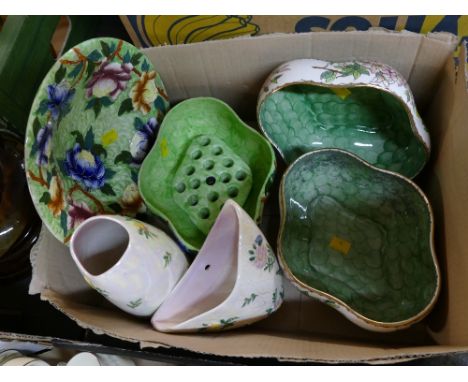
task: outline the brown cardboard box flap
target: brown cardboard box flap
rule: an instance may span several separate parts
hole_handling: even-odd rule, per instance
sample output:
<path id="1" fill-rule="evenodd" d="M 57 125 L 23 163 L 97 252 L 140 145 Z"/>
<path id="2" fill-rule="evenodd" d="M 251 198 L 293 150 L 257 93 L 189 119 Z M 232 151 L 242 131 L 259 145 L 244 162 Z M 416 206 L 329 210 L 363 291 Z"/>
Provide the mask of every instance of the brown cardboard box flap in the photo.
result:
<path id="1" fill-rule="evenodd" d="M 468 131 L 467 127 L 468 115 L 468 96 L 466 88 L 465 70 L 461 69 L 454 73 L 453 66 L 448 63 L 440 77 L 440 83 L 425 118 L 434 143 L 427 175 L 422 184 L 431 201 L 435 215 L 436 234 L 435 238 L 436 250 L 443 277 L 441 295 L 429 322 L 433 337 L 437 342 L 458 345 L 468 345 L 468 302 L 466 294 L 468 281 L 468 249 L 467 245 L 468 209 Z M 462 63 L 466 55 L 466 48 L 462 52 Z"/>
<path id="2" fill-rule="evenodd" d="M 123 313 L 103 308 L 92 307 L 76 303 L 50 290 L 45 290 L 41 297 L 48 301 L 58 309 L 77 322 L 81 327 L 90 329 L 97 334 L 106 334 L 119 339 L 132 342 L 138 342 L 142 348 L 175 347 L 204 354 L 234 357 L 263 358 L 274 358 L 287 361 L 309 361 L 331 363 L 347 362 L 390 363 L 435 355 L 468 350 L 468 346 L 442 346 L 438 345 L 405 347 L 397 347 L 350 341 L 336 340 L 314 336 L 306 333 L 282 332 L 252 328 L 216 334 L 197 335 L 193 334 L 168 334 L 158 332 L 152 329 L 148 322 L 137 320 Z"/>
<path id="3" fill-rule="evenodd" d="M 274 35 L 183 45 L 152 48 L 145 51 L 161 74 L 170 96 L 175 100 L 198 96 L 214 96 L 225 100 L 244 116 L 254 116 L 258 91 L 269 72 L 282 62 L 300 57 L 313 57 L 332 60 L 361 59 L 383 61 L 396 67 L 408 80 L 417 97 L 420 110 L 425 111 L 421 105 L 431 105 L 425 114 L 434 143 L 432 161 L 420 181 L 428 192 L 435 209 L 438 241 L 437 252 L 446 284 L 435 312 L 430 319 L 405 331 L 393 333 L 374 333 L 358 328 L 332 309 L 300 294 L 285 280 L 286 300 L 282 308 L 269 318 L 250 327 L 218 334 L 178 335 L 160 333 L 152 329 L 148 321 L 137 319 L 119 311 L 88 287 L 81 277 L 66 248 L 44 230 L 41 239 L 33 251 L 34 275 L 29 291 L 37 293 L 82 326 L 99 333 L 138 343 L 144 347 L 174 347 L 202 353 L 238 357 L 272 357 L 285 360 L 306 361 L 387 363 L 435 354 L 468 350 L 468 307 L 464 294 L 468 277 L 468 255 L 463 244 L 468 206 L 468 163 L 466 156 L 467 129 L 463 127 L 468 118 L 467 97 L 463 79 L 454 86 L 455 78 L 451 56 L 456 44 L 456 37 L 446 34 L 421 35 L 410 33 L 390 33 L 382 31 L 344 32 Z M 273 196 L 267 206 L 266 214 L 274 218 L 277 207 Z M 427 323 L 431 323 L 431 332 L 427 330 Z M 273 243 L 276 234 L 269 236 Z"/>
<path id="4" fill-rule="evenodd" d="M 179 101 L 186 98 L 209 95 L 224 100 L 238 111 L 252 114 L 255 109 L 259 89 L 270 72 L 285 61 L 300 58 L 315 58 L 333 61 L 340 61 L 352 59 L 369 60 L 379 60 L 393 66 L 408 80 L 417 102 L 422 105 L 430 99 L 437 75 L 443 66 L 449 54 L 453 52 L 457 42 L 455 36 L 447 33 L 434 33 L 427 36 L 408 32 L 393 32 L 381 30 L 366 32 L 319 32 L 295 34 L 276 34 L 206 42 L 174 46 L 163 46 L 143 50 L 160 73 L 172 101 Z"/>

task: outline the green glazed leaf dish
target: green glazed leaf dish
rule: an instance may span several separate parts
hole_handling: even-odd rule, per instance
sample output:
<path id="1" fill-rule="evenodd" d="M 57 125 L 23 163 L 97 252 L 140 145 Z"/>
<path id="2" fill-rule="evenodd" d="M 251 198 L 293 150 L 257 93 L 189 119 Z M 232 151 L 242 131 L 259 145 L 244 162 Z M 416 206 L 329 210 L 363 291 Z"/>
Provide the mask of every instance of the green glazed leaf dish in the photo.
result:
<path id="1" fill-rule="evenodd" d="M 391 331 L 403 329 L 421 320 L 429 313 L 437 298 L 440 286 L 440 274 L 433 246 L 433 223 L 432 210 L 426 197 L 414 183 L 401 175 L 377 168 L 345 151 L 333 149 L 326 149 L 304 154 L 287 169 L 280 186 L 280 201 L 281 223 L 278 241 L 278 256 L 286 277 L 299 289 L 306 294 L 332 306 L 354 323 L 366 329 L 376 331 Z"/>
<path id="2" fill-rule="evenodd" d="M 395 69 L 382 63 L 357 61 L 336 63 L 312 59 L 303 59 L 286 62 L 270 74 L 260 92 L 257 109 L 257 115 L 260 127 L 288 164 L 303 154 L 315 150 L 329 148 L 337 148 L 352 152 L 376 167 L 397 172 L 410 178 L 416 176 L 424 166 L 428 158 L 430 149 L 430 141 L 428 133 L 419 115 L 410 89 L 406 81 Z"/>
<path id="3" fill-rule="evenodd" d="M 99 38 L 86 41 L 69 50 L 54 64 L 40 86 L 33 103 L 26 130 L 25 151 L 25 162 L 29 189 L 36 208 L 42 220 L 55 237 L 61 241 L 67 243 L 76 227 L 84 220 L 96 214 L 113 213 L 130 216 L 145 212 L 146 208 L 139 194 L 137 185 L 138 171 L 143 160 L 155 141 L 158 128 L 169 106 L 168 99 L 161 79 L 151 63 L 136 47 L 121 40 L 110 38 Z"/>
<path id="4" fill-rule="evenodd" d="M 199 250 L 226 200 L 234 199 L 257 223 L 261 216 L 268 189 L 272 183 L 276 164 L 272 147 L 260 134 L 244 123 L 228 105 L 218 99 L 200 97 L 183 101 L 170 111 L 162 124 L 156 143 L 143 163 L 139 176 L 139 190 L 149 209 L 157 215 L 168 221 L 179 240 L 190 250 Z"/>

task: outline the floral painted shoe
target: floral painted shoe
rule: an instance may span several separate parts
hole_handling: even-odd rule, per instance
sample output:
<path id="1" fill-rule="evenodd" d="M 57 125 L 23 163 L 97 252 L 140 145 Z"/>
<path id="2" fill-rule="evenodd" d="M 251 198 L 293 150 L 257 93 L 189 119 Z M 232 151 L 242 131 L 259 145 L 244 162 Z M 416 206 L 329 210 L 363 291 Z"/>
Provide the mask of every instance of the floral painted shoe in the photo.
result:
<path id="1" fill-rule="evenodd" d="M 268 316 L 280 307 L 284 296 L 281 272 L 275 256 L 265 238 L 255 223 L 241 207 L 232 200 L 227 200 L 201 250 L 188 270 L 151 319 L 153 325 L 158 331 L 171 332 L 215 331 L 235 328 L 252 323 Z"/>

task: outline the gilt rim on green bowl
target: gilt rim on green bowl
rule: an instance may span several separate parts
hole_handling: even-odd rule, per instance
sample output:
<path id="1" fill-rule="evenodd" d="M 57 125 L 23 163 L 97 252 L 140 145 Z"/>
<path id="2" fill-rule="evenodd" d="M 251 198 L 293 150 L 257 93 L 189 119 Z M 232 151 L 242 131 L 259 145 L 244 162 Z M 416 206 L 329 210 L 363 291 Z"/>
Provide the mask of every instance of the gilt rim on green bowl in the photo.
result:
<path id="1" fill-rule="evenodd" d="M 409 179 L 397 173 L 375 167 L 353 154 L 339 149 L 324 149 L 304 154 L 293 162 L 286 171 L 281 181 L 280 188 L 280 229 L 277 241 L 278 258 L 285 275 L 296 287 L 304 293 L 329 305 L 337 310 L 352 322 L 368 330 L 385 332 L 404 329 L 423 319 L 428 314 L 435 304 L 440 291 L 440 271 L 434 248 L 434 222 L 432 209 L 427 198 L 418 186 Z M 286 193 L 285 189 L 288 177 L 297 166 L 317 156 L 328 155 L 326 153 L 350 158 L 357 165 L 383 175 L 388 176 L 411 189 L 415 197 L 419 199 L 422 207 L 427 215 L 429 229 L 427 233 L 427 246 L 431 264 L 430 268 L 434 279 L 430 282 L 433 289 L 424 306 L 415 314 L 403 319 L 386 321 L 369 317 L 361 312 L 346 301 L 323 289 L 306 281 L 304 275 L 298 276 L 291 268 L 285 254 L 284 243 L 287 232 L 288 210 L 286 206 Z M 351 246 L 346 246 L 347 242 L 340 243 L 341 239 L 338 234 L 337 242 L 332 246 L 333 237 L 328 246 L 341 254 L 343 259 L 349 256 Z"/>

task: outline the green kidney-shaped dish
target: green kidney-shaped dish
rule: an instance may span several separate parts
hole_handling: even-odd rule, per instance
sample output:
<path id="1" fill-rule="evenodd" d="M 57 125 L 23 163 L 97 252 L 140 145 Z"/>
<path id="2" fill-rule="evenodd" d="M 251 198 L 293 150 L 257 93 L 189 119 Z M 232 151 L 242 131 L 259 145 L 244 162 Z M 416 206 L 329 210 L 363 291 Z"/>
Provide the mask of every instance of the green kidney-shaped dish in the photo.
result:
<path id="1" fill-rule="evenodd" d="M 149 209 L 154 213 L 167 220 L 179 239 L 189 250 L 199 250 L 226 200 L 233 199 L 253 218 L 259 222 L 262 212 L 267 190 L 271 184 L 275 169 L 275 161 L 273 149 L 262 136 L 244 123 L 228 105 L 218 99 L 201 97 L 183 101 L 168 113 L 161 127 L 156 143 L 143 163 L 139 176 L 139 190 Z"/>
<path id="2" fill-rule="evenodd" d="M 335 63 L 312 59 L 302 59 L 288 62 L 276 69 L 268 78 L 259 95 L 258 110 L 258 118 L 259 124 L 264 133 L 280 152 L 286 162 L 290 163 L 306 152 L 329 148 L 337 148 L 352 152 L 376 167 L 397 172 L 411 178 L 419 173 L 427 161 L 430 148 L 430 139 L 423 122 L 419 115 L 410 89 L 404 78 L 393 68 L 385 64 L 374 62 L 351 62 Z"/>
<path id="3" fill-rule="evenodd" d="M 369 330 L 384 331 L 403 329 L 420 320 L 429 312 L 436 300 L 440 284 L 438 267 L 433 248 L 433 221 L 431 209 L 427 199 L 419 188 L 409 180 L 397 174 L 375 168 L 352 154 L 339 150 L 331 149 L 317 151 L 303 155 L 290 166 L 283 178 L 280 189 L 281 225 L 278 246 L 279 259 L 286 275 L 296 286 L 307 294 L 333 306 L 353 322 Z"/>

